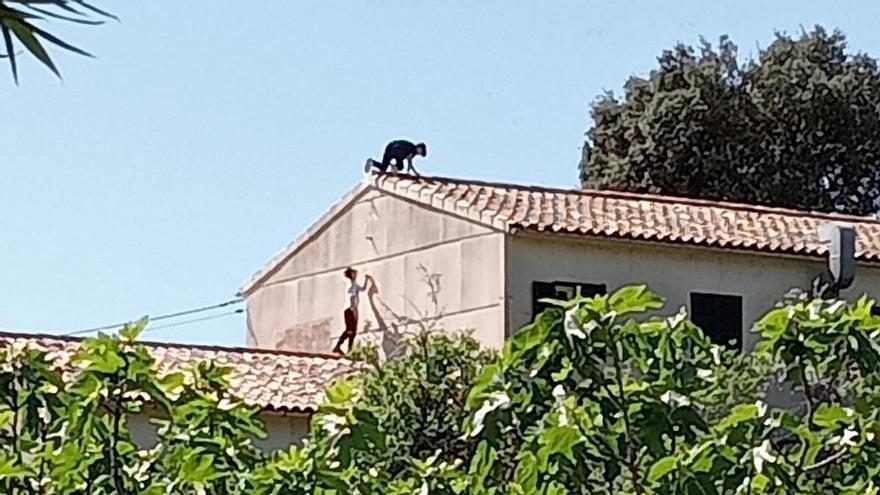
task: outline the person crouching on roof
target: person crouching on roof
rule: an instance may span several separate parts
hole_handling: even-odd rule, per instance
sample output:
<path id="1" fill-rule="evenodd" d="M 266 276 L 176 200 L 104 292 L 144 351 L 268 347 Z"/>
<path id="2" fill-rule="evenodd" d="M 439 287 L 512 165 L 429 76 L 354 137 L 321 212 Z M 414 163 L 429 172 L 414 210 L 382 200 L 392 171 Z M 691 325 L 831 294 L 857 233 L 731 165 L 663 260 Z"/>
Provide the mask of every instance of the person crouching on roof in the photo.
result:
<path id="1" fill-rule="evenodd" d="M 345 279 L 348 279 L 349 283 L 346 293 L 347 302 L 343 314 L 345 326 L 345 330 L 339 338 L 336 345 L 333 350 L 334 353 L 342 353 L 342 345 L 347 339 L 348 343 L 348 352 L 352 349 L 357 332 L 358 320 L 358 309 L 360 292 L 365 290 L 368 283 L 372 282 L 372 277 L 367 274 L 364 278 L 364 285 L 358 285 L 357 280 L 357 271 L 349 266 L 344 272 Z"/>

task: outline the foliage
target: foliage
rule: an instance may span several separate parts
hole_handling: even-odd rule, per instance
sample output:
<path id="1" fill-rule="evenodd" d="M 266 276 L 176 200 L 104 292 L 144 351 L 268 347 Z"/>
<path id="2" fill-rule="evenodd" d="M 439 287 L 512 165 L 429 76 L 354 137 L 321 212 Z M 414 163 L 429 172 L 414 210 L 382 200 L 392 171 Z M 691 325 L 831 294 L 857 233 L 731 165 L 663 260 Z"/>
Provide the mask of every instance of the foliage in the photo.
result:
<path id="1" fill-rule="evenodd" d="M 471 403 L 475 412 L 469 424 L 471 435 L 479 437 L 486 462 L 479 463 L 478 477 L 496 482 L 477 485 L 477 493 L 644 493 L 653 464 L 681 445 L 693 442 L 710 428 L 695 397 L 708 387 L 715 370 L 721 366 L 720 347 L 712 345 L 682 313 L 670 318 L 653 318 L 640 322 L 630 318 L 633 314 L 662 308 L 662 300 L 642 286 L 632 286 L 610 295 L 559 303 L 563 308 L 546 311 L 533 323 L 509 340 L 500 364 L 487 367 L 471 393 Z M 510 452 L 511 441 L 516 448 Z"/>
<path id="2" fill-rule="evenodd" d="M 122 329 L 119 336 L 100 335 L 83 341 L 72 361 L 73 370 L 65 376 L 51 359 L 47 350 L 19 344 L 0 349 L 0 485 L 0 493 L 69 495 L 197 493 L 210 494 L 246 493 L 251 470 L 264 458 L 251 444 L 251 439 L 265 434 L 254 409 L 227 395 L 226 371 L 204 362 L 188 373 L 171 373 L 160 378 L 148 350 L 134 341 L 146 325 L 146 320 Z M 152 416 L 162 417 L 158 444 L 150 450 L 136 445 L 127 426 L 130 416 L 149 410 Z"/>
<path id="3" fill-rule="evenodd" d="M 626 287 L 612 295 L 557 303 L 562 309 L 549 310 L 510 339 L 500 360 L 487 361 L 474 386 L 435 387 L 430 394 L 418 393 L 430 381 L 432 363 L 464 354 L 443 349 L 451 343 L 443 334 L 422 334 L 422 340 L 409 341 L 407 354 L 374 368 L 357 380 L 340 383 L 328 390 L 328 400 L 315 418 L 311 441 L 296 452 L 299 478 L 283 489 L 297 493 L 381 493 L 491 494 L 512 493 L 654 493 L 661 470 L 653 467 L 681 446 L 695 444 L 711 434 L 713 423 L 763 396 L 770 364 L 767 359 L 739 355 L 713 344 L 681 313 L 668 318 L 631 319 L 640 312 L 660 310 L 661 299 L 643 287 Z M 442 409 L 452 396 L 457 407 L 445 420 L 448 432 L 438 438 L 429 432 L 442 425 L 422 418 Z M 441 383 L 458 376 L 447 369 L 435 375 Z M 420 449 L 418 436 L 430 441 Z"/>
<path id="4" fill-rule="evenodd" d="M 199 363 L 193 369 L 159 376 L 149 351 L 135 341 L 147 321 L 124 328 L 119 336 L 100 335 L 83 341 L 71 364 L 74 370 L 63 375 L 46 349 L 18 344 L 0 350 L 0 493 L 66 495 L 199 493 L 214 494 L 348 493 L 348 486 L 358 487 L 362 493 L 412 493 L 425 485 L 437 490 L 462 478 L 457 469 L 469 461 L 474 445 L 463 438 L 462 426 L 467 415 L 466 399 L 475 376 L 492 355 L 468 335 L 427 332 L 414 335 L 404 342 L 401 352 L 383 364 L 374 360 L 359 378 L 339 384 L 327 391 L 328 399 L 315 419 L 312 439 L 285 452 L 262 453 L 251 442 L 266 435 L 256 409 L 229 395 L 228 370 L 209 363 Z M 139 413 L 150 413 L 158 427 L 158 442 L 150 448 L 137 445 L 127 428 L 130 417 Z"/>
<path id="5" fill-rule="evenodd" d="M 455 475 L 454 468 L 469 462 L 476 445 L 464 437 L 462 427 L 467 416 L 467 399 L 470 387 L 483 365 L 491 360 L 492 353 L 480 349 L 478 342 L 468 335 L 423 331 L 407 337 L 398 353 L 383 363 L 373 362 L 370 368 L 354 380 L 340 383 L 327 391 L 328 400 L 315 417 L 312 435 L 318 457 L 329 468 L 319 476 L 320 487 L 348 487 L 362 493 L 413 493 L 412 481 L 418 489 L 426 476 L 438 479 Z"/>
<path id="6" fill-rule="evenodd" d="M 148 401 L 154 406 L 167 411 L 170 405 L 162 390 L 163 384 L 152 369 L 152 359 L 144 348 L 132 343 L 145 322 L 124 329 L 118 339 L 103 335 L 84 342 L 72 361 L 76 371 L 71 383 L 65 383 L 61 374 L 53 369 L 44 352 L 16 345 L 1 353 L 4 365 L 0 380 L 7 384 L 2 397 L 0 429 L 13 441 L 0 450 L 0 486 L 5 485 L 6 493 L 72 493 L 114 494 L 138 493 L 143 486 L 144 471 L 150 469 L 150 461 L 140 454 L 125 426 L 128 417 L 143 410 Z M 22 430 L 19 425 L 24 423 L 29 426 Z"/>
<path id="7" fill-rule="evenodd" d="M 4 50 L 0 57 L 8 59 L 14 80 L 18 84 L 18 74 L 16 42 L 22 46 L 33 56 L 59 77 L 60 73 L 44 46 L 43 42 L 48 42 L 56 46 L 78 54 L 91 57 L 89 53 L 72 45 L 40 27 L 41 21 L 56 20 L 84 25 L 98 25 L 104 22 L 101 18 L 117 18 L 111 14 L 83 0 L 0 0 L 0 32 L 3 36 Z"/>
<path id="8" fill-rule="evenodd" d="M 253 408 L 228 395 L 227 371 L 209 363 L 160 377 L 147 350 L 134 341 L 146 322 L 126 327 L 119 336 L 102 336 L 84 341 L 69 373 L 61 375 L 45 350 L 17 344 L 0 350 L 0 493 L 61 495 L 100 494 L 386 494 L 488 495 L 513 494 L 869 494 L 880 493 L 880 319 L 873 315 L 873 301 L 797 300 L 782 302 L 754 325 L 761 338 L 752 353 L 742 356 L 710 342 L 683 312 L 661 317 L 663 300 L 643 286 L 626 286 L 609 295 L 558 302 L 510 339 L 498 359 L 480 349 L 470 336 L 424 332 L 407 339 L 402 352 L 382 363 L 372 358 L 363 374 L 328 388 L 308 440 L 283 452 L 263 453 L 251 443 L 265 434 Z M 149 408 L 160 426 L 158 442 L 152 449 L 136 445 L 127 429 L 128 418 Z M 791 395 L 767 392 L 770 375 L 790 389 Z"/>
<path id="9" fill-rule="evenodd" d="M 845 35 L 818 27 L 795 38 L 781 34 L 753 60 L 740 61 L 736 44 L 722 36 L 716 49 L 704 40 L 699 48 L 679 45 L 659 56 L 659 67 L 646 78 L 633 77 L 626 83 L 622 100 L 608 92 L 592 105 L 593 126 L 588 132 L 580 169 L 583 185 L 592 188 L 648 192 L 818 210 L 867 214 L 877 210 L 880 148 L 880 74 L 876 60 L 864 54 L 847 54 Z"/>
<path id="10" fill-rule="evenodd" d="M 756 327 L 762 338 L 753 353 L 762 369 L 779 369 L 779 379 L 791 384 L 795 397 L 751 401 L 753 391 L 728 389 L 720 380 L 730 356 L 709 341 L 681 313 L 671 317 L 632 318 L 639 313 L 658 310 L 662 301 L 658 297 L 640 286 L 624 288 L 609 296 L 575 299 L 547 312 L 509 341 L 499 364 L 488 366 L 472 391 L 469 430 L 481 443 L 471 468 L 470 493 L 561 493 L 724 494 L 878 493 L 880 448 L 877 440 L 880 354 L 880 318 L 871 315 L 873 302 L 863 298 L 852 304 L 843 301 L 803 300 L 784 303 L 760 320 Z"/>
<path id="11" fill-rule="evenodd" d="M 191 374 L 182 376 L 184 381 L 180 388 L 169 392 L 179 394 L 168 418 L 159 422 L 159 444 L 153 454 L 164 476 L 150 486 L 158 493 L 178 492 L 189 493 L 245 493 L 247 477 L 241 473 L 248 473 L 262 462 L 262 454 L 252 443 L 253 438 L 266 438 L 264 426 L 257 416 L 257 409 L 246 405 L 229 394 L 228 370 L 209 363 L 199 363 Z"/>

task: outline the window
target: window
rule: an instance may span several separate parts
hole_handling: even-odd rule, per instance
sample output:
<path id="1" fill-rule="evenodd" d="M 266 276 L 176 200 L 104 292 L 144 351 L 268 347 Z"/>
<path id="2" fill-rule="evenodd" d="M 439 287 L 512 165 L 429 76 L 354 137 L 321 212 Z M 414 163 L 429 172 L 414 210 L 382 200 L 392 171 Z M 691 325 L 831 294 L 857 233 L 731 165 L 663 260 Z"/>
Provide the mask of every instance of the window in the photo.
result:
<path id="1" fill-rule="evenodd" d="M 532 283 L 532 316 L 533 318 L 549 307 L 550 305 L 539 302 L 541 299 L 546 298 L 565 300 L 575 297 L 577 288 L 580 287 L 581 295 L 588 297 L 607 293 L 605 284 L 595 284 L 571 282 L 536 282 Z"/>
<path id="2" fill-rule="evenodd" d="M 727 346 L 733 349 L 740 350 L 742 337 L 742 297 L 738 296 L 724 295 L 705 293 L 691 293 L 690 298 L 691 319 L 714 343 Z"/>

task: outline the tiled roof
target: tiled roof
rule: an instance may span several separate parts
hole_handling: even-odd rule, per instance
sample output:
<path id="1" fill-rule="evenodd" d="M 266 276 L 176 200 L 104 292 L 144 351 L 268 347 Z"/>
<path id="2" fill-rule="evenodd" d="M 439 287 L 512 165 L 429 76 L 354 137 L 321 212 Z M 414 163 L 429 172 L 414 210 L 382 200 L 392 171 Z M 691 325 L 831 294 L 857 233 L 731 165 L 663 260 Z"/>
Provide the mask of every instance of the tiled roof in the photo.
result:
<path id="1" fill-rule="evenodd" d="M 143 341 L 156 361 L 157 370 L 160 374 L 185 370 L 202 361 L 208 360 L 220 365 L 232 368 L 230 383 L 232 393 L 249 403 L 269 411 L 286 412 L 311 412 L 315 411 L 324 389 L 337 379 L 355 373 L 359 367 L 357 363 L 337 356 L 268 350 L 147 342 Z M 58 368 L 65 371 L 70 370 L 70 360 L 79 345 L 80 339 L 67 337 L 0 332 L 0 346 L 6 346 L 19 342 L 45 349 Z"/>
<path id="2" fill-rule="evenodd" d="M 818 238 L 818 226 L 831 222 L 851 225 L 857 229 L 857 258 L 866 261 L 880 261 L 880 221 L 867 217 L 809 212 L 732 203 L 643 194 L 588 190 L 570 190 L 441 178 L 416 178 L 409 176 L 373 175 L 375 187 L 392 194 L 505 230 L 515 228 L 543 232 L 652 241 L 810 256 L 824 256 L 829 245 Z"/>
<path id="3" fill-rule="evenodd" d="M 815 213 L 788 209 L 656 195 L 575 189 L 571 190 L 449 178 L 384 174 L 372 174 L 335 204 L 299 238 L 276 256 L 244 284 L 241 292 L 248 294 L 312 238 L 324 229 L 364 193 L 373 189 L 490 226 L 506 232 L 520 230 L 670 243 L 718 248 L 818 257 L 825 255 L 829 246 L 818 237 L 818 227 L 824 223 L 837 222 L 852 225 L 858 231 L 857 256 L 861 261 L 880 262 L 880 222 L 872 218 L 838 214 Z"/>

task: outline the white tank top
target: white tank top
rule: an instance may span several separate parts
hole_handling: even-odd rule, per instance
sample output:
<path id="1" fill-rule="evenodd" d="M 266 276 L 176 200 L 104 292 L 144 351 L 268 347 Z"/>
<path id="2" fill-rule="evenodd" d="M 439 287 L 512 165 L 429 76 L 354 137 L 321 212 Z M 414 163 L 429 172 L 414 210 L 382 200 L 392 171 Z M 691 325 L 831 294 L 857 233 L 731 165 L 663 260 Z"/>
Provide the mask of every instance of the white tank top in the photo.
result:
<path id="1" fill-rule="evenodd" d="M 345 309 L 353 309 L 357 310 L 359 303 L 359 294 L 364 288 L 352 280 L 349 285 L 346 295 L 346 304 Z"/>

